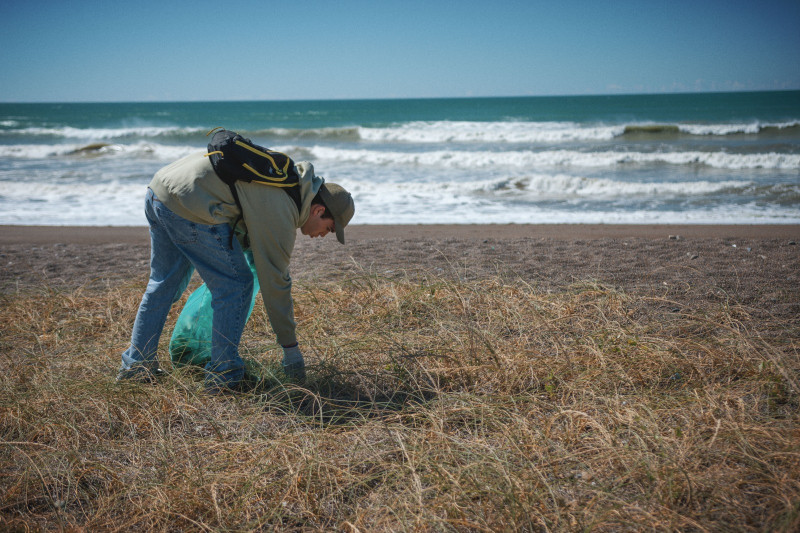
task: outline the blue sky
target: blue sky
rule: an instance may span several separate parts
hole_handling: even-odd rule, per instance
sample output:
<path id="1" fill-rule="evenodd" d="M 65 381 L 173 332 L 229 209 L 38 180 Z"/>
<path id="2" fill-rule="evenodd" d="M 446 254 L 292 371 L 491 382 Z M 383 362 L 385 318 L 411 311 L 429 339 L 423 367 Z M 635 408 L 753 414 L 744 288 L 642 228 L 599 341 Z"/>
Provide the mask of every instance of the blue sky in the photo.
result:
<path id="1" fill-rule="evenodd" d="M 330 1 L 295 0 L 283 2 L 239 0 L 235 2 L 170 0 L 126 2 L 78 0 L 4 2 L 0 8 L 0 42 L 4 66 L 0 81 L 0 102 L 250 100 L 499 96 L 800 89 L 800 0 L 722 1 L 695 0 L 525 1 L 350 0 Z"/>

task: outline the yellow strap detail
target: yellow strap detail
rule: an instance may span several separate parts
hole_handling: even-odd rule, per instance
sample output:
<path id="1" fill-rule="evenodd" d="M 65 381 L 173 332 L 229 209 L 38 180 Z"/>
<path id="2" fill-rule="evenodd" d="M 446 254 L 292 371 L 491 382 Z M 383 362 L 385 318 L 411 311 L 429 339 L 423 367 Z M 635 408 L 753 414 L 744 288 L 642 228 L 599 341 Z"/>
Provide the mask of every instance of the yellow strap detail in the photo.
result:
<path id="1" fill-rule="evenodd" d="M 247 144 L 240 141 L 236 141 L 236 144 L 256 154 L 266 158 L 270 160 L 275 168 L 277 169 L 279 168 L 277 164 L 273 158 L 267 153 L 259 150 Z M 285 176 L 287 172 L 290 161 L 288 157 L 283 169 L 280 169 L 280 173 L 281 173 Z M 286 155 L 281 153 L 281 155 Z"/>
<path id="2" fill-rule="evenodd" d="M 292 187 L 299 186 L 299 183 L 279 183 L 259 181 L 252 181 L 249 183 L 264 185 L 264 186 L 273 187 L 288 188 Z"/>
<path id="3" fill-rule="evenodd" d="M 222 151 L 213 151 L 215 152 L 210 152 L 203 155 L 206 157 L 207 157 L 214 154 L 220 154 L 221 156 L 224 155 Z"/>
<path id="4" fill-rule="evenodd" d="M 243 164 L 243 167 L 259 177 L 273 182 L 281 182 L 286 180 L 289 177 L 285 175 L 281 178 L 277 178 L 261 174 L 257 171 L 247 164 Z"/>
<path id="5" fill-rule="evenodd" d="M 206 133 L 206 136 L 208 136 L 215 132 L 216 131 L 222 129 L 224 129 L 224 127 L 216 127 Z"/>

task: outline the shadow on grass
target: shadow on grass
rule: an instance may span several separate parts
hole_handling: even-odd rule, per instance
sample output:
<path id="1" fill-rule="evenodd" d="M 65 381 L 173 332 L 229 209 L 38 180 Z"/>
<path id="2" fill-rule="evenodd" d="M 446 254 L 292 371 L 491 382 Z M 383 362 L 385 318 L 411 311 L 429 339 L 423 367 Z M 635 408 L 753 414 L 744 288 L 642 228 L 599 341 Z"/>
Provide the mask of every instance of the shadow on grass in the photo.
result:
<path id="1" fill-rule="evenodd" d="M 309 366 L 307 379 L 302 384 L 288 379 L 276 365 L 265 365 L 246 359 L 246 373 L 237 397 L 250 399 L 263 403 L 265 410 L 313 418 L 315 422 L 325 425 L 342 425 L 369 418 L 375 418 L 396 414 L 411 405 L 427 403 L 437 397 L 438 392 L 432 384 L 423 384 L 407 370 L 401 367 L 377 370 L 372 372 L 358 371 L 344 372 L 335 366 L 321 365 Z M 204 368 L 194 365 L 178 364 L 177 369 L 197 380 L 203 380 Z"/>

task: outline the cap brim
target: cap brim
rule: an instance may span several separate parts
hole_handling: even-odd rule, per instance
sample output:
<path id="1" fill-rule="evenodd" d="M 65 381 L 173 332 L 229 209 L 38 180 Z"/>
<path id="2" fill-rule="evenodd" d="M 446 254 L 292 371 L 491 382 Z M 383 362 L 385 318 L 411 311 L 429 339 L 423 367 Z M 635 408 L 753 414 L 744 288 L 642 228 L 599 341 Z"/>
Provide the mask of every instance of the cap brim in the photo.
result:
<path id="1" fill-rule="evenodd" d="M 334 215 L 335 231 L 337 239 L 341 244 L 345 244 L 344 229 L 347 224 L 342 222 L 341 217 Z M 332 203 L 333 198 L 327 187 L 327 184 L 323 183 L 318 191 L 329 210 Z"/>
<path id="2" fill-rule="evenodd" d="M 345 244 L 344 226 L 341 221 L 338 217 L 334 217 L 335 227 L 335 231 L 337 239 L 341 244 Z"/>

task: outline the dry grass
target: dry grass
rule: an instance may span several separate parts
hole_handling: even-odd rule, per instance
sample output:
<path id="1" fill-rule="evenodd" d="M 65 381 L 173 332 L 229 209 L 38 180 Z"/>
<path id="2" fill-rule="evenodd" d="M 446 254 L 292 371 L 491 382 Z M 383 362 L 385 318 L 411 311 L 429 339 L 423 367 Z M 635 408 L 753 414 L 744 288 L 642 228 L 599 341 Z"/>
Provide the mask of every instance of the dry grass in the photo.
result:
<path id="1" fill-rule="evenodd" d="M 430 531 L 795 531 L 800 529 L 800 432 L 798 428 L 798 338 L 796 324 L 753 324 L 746 309 L 733 304 L 699 303 L 692 311 L 674 309 L 669 301 L 626 294 L 588 282 L 548 294 L 515 280 L 460 281 L 455 277 L 386 279 L 366 274 L 345 280 L 296 284 L 295 293 L 300 335 L 311 368 L 305 388 L 282 383 L 277 350 L 262 315 L 256 314 L 246 330 L 242 351 L 273 375 L 257 393 L 232 397 L 207 397 L 193 372 L 178 369 L 158 385 L 115 385 L 113 378 L 141 293 L 141 282 L 109 288 L 105 291 L 44 289 L 0 296 L 0 524 L 4 529 L 249 531 L 254 530 Z M 779 336 L 761 340 L 755 330 L 781 331 Z"/>

